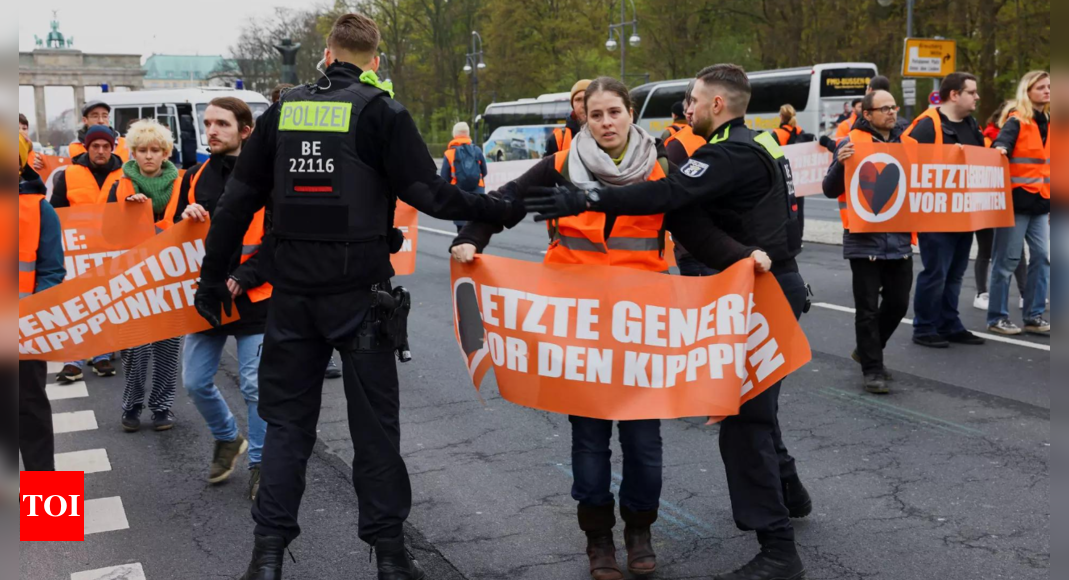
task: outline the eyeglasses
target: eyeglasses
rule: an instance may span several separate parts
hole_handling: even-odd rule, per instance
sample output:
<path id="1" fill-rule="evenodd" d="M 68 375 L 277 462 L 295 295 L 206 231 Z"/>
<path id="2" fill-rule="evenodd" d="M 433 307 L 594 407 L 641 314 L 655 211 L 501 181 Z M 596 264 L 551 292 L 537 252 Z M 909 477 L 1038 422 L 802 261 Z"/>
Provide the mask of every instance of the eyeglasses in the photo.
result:
<path id="1" fill-rule="evenodd" d="M 886 115 L 893 113 L 898 113 L 900 109 L 900 106 L 884 106 L 886 107 L 874 108 L 865 109 L 870 112 L 880 112 Z"/>

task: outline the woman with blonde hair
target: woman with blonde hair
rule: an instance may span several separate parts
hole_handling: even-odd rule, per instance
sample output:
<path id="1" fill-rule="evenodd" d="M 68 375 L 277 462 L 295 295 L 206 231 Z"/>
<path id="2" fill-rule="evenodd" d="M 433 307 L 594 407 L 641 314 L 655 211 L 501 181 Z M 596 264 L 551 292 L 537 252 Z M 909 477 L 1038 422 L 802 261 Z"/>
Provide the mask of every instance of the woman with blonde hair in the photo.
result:
<path id="1" fill-rule="evenodd" d="M 174 142 L 171 130 L 154 120 L 141 120 L 131 126 L 126 137 L 132 159 L 123 165 L 123 177 L 113 185 L 107 202 L 148 203 L 152 206 L 157 234 L 173 226 L 180 199 L 181 173 L 169 159 L 173 150 Z M 153 387 L 148 400 L 148 407 L 152 413 L 153 428 L 157 431 L 169 430 L 174 427 L 175 417 L 171 410 L 175 397 L 182 338 L 178 337 L 127 350 L 123 360 L 126 383 L 122 405 L 122 428 L 128 432 L 137 432 L 141 426 L 140 418 L 145 401 L 145 388 L 150 359 L 153 364 Z"/>
<path id="2" fill-rule="evenodd" d="M 1020 262 L 1024 243 L 1028 244 L 1030 257 L 1024 302 L 1024 332 L 1050 335 L 1050 325 L 1045 316 L 1050 277 L 1050 188 L 1051 164 L 1049 131 L 1051 102 L 1051 77 L 1047 71 L 1032 71 L 1021 79 L 1015 101 L 1003 114 L 1002 129 L 993 146 L 1009 158 L 1015 218 L 1014 227 L 996 229 L 994 238 L 993 263 L 987 321 L 990 331 L 1005 335 L 1019 335 L 1023 330 L 1010 321 L 1008 306 L 1010 277 Z"/>

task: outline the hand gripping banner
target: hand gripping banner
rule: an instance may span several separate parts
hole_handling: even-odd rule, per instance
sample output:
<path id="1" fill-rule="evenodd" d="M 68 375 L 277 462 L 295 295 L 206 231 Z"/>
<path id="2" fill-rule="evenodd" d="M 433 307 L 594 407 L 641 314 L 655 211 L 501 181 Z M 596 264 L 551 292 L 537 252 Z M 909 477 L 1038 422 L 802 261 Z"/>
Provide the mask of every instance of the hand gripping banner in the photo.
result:
<path id="1" fill-rule="evenodd" d="M 456 336 L 476 390 L 492 367 L 502 396 L 515 404 L 558 413 L 610 420 L 664 419 L 737 415 L 741 406 L 811 360 L 810 346 L 773 275 L 754 276 L 754 262 L 746 259 L 718 276 L 702 278 L 675 277 L 625 268 L 581 265 L 547 265 L 482 255 L 473 264 L 451 264 Z"/>

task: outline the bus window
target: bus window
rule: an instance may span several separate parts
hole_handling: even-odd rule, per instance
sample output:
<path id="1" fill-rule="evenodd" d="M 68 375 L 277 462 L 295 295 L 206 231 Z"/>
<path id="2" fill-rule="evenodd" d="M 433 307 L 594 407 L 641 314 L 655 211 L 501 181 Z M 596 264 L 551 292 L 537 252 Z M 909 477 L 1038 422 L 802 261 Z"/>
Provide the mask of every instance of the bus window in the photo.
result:
<path id="1" fill-rule="evenodd" d="M 686 85 L 672 85 L 659 87 L 651 94 L 647 100 L 644 116 L 655 118 L 671 118 L 672 115 L 671 110 L 674 105 L 683 101 L 686 93 Z"/>
<path id="2" fill-rule="evenodd" d="M 778 115 L 780 108 L 785 104 L 791 104 L 799 112 L 806 111 L 809 99 L 812 77 L 811 71 L 788 76 L 782 76 L 778 75 L 765 77 L 759 76 L 750 79 L 753 92 L 748 110 L 749 115 Z"/>
<path id="3" fill-rule="evenodd" d="M 113 109 L 114 127 L 124 137 L 127 133 L 130 125 L 140 119 L 140 109 L 137 107 L 130 107 L 118 108 Z"/>

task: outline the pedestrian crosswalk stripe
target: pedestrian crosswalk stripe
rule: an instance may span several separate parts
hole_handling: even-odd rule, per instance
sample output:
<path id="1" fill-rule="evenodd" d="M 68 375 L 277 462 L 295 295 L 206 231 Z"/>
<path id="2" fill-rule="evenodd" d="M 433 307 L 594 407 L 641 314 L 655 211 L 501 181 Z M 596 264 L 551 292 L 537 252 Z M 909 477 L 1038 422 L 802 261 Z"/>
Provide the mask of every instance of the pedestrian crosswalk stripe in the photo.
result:
<path id="1" fill-rule="evenodd" d="M 111 465 L 107 453 L 105 449 L 93 449 L 89 450 L 55 454 L 56 471 L 72 471 L 76 472 L 80 471 L 86 474 L 98 473 L 111 471 Z"/>
<path id="2" fill-rule="evenodd" d="M 120 497 L 112 497 L 84 501 L 84 534 L 88 535 L 106 532 L 124 530 L 130 528 L 125 512 L 122 501 Z"/>
<path id="3" fill-rule="evenodd" d="M 46 385 L 46 392 L 48 400 L 53 401 L 88 397 L 88 391 L 85 382 L 81 382 L 70 385 Z"/>
<path id="4" fill-rule="evenodd" d="M 47 362 L 47 373 L 50 375 L 56 375 L 64 369 L 64 363 L 58 362 Z"/>
<path id="5" fill-rule="evenodd" d="M 90 571 L 75 573 L 71 575 L 71 580 L 147 580 L 140 562 L 119 566 Z"/>
<path id="6" fill-rule="evenodd" d="M 96 430 L 98 427 L 94 411 L 81 411 L 77 412 L 52 414 L 54 434 L 60 434 Z"/>

